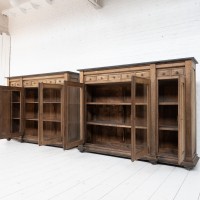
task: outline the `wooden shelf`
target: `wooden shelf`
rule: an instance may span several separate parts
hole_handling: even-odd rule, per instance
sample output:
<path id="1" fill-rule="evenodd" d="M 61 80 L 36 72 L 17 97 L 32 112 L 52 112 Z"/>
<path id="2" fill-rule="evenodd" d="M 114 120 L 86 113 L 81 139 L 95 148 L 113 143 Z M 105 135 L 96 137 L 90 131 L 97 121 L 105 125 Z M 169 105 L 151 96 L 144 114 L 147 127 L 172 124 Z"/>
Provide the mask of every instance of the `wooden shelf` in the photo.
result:
<path id="1" fill-rule="evenodd" d="M 91 125 L 106 126 L 116 127 L 123 128 L 131 128 L 131 125 L 122 124 L 112 123 L 104 122 L 100 121 L 92 122 L 94 121 L 89 121 L 88 120 L 87 125 Z"/>
<path id="2" fill-rule="evenodd" d="M 121 102 L 87 102 L 87 105 L 131 105 L 131 103 Z"/>
<path id="3" fill-rule="evenodd" d="M 24 103 L 29 104 L 38 104 L 40 102 L 36 101 L 27 101 Z"/>
<path id="4" fill-rule="evenodd" d="M 149 104 L 141 102 L 138 102 L 134 104 L 137 106 L 147 106 Z"/>
<path id="5" fill-rule="evenodd" d="M 43 119 L 43 122 L 52 122 L 61 123 L 61 120 L 57 119 Z"/>
<path id="6" fill-rule="evenodd" d="M 178 127 L 176 126 L 159 126 L 159 130 L 163 130 L 174 131 L 178 131 Z"/>
<path id="7" fill-rule="evenodd" d="M 16 101 L 18 102 L 10 102 L 13 104 L 20 104 L 20 102 Z"/>
<path id="8" fill-rule="evenodd" d="M 145 126 L 135 126 L 136 129 L 147 129 L 147 127 Z"/>
<path id="9" fill-rule="evenodd" d="M 61 101 L 43 101 L 43 104 L 61 104 Z"/>
<path id="10" fill-rule="evenodd" d="M 159 102 L 159 105 L 178 105 L 178 102 L 174 101 L 175 102 Z"/>
<path id="11" fill-rule="evenodd" d="M 20 120 L 20 117 L 12 117 L 13 120 Z"/>
<path id="12" fill-rule="evenodd" d="M 27 118 L 24 120 L 31 121 L 38 121 L 38 118 Z"/>

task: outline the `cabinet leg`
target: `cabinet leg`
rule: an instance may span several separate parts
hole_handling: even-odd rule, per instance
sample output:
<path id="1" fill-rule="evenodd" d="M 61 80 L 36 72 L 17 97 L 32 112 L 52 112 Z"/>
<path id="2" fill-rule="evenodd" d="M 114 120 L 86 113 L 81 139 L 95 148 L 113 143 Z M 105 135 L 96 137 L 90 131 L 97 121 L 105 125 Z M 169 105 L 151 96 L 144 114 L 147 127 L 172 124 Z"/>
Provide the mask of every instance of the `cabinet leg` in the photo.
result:
<path id="1" fill-rule="evenodd" d="M 189 171 L 194 168 L 191 166 L 184 166 L 185 169 Z"/>
<path id="2" fill-rule="evenodd" d="M 78 149 L 80 152 L 84 152 L 85 150 L 84 146 L 82 145 L 80 145 L 79 144 Z"/>
<path id="3" fill-rule="evenodd" d="M 156 165 L 158 163 L 157 160 L 152 160 L 149 162 L 153 165 Z"/>
<path id="4" fill-rule="evenodd" d="M 7 138 L 7 141 L 10 141 L 11 139 L 12 138 Z"/>

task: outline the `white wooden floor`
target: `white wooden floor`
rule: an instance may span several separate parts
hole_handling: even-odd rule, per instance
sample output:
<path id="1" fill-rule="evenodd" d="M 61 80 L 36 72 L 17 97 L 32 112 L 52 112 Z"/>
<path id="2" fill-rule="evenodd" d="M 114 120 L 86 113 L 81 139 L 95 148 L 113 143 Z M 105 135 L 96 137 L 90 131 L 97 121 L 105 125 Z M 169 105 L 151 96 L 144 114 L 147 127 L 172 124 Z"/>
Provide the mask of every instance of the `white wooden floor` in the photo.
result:
<path id="1" fill-rule="evenodd" d="M 177 167 L 162 165 L 153 165 L 147 162 L 138 161 L 132 162 L 128 159 L 114 157 L 88 153 L 81 153 L 76 149 L 65 151 L 60 148 L 50 147 L 44 146 L 40 147 L 33 144 L 21 143 L 14 141 L 0 140 L 0 199 L 11 200 L 43 200 L 47 199 L 60 200 L 71 200 L 75 199 L 88 200 L 95 200 L 99 199 L 104 200 L 144 200 L 148 199 L 155 200 L 195 200 L 200 199 L 200 162 L 194 169 L 190 171 Z"/>

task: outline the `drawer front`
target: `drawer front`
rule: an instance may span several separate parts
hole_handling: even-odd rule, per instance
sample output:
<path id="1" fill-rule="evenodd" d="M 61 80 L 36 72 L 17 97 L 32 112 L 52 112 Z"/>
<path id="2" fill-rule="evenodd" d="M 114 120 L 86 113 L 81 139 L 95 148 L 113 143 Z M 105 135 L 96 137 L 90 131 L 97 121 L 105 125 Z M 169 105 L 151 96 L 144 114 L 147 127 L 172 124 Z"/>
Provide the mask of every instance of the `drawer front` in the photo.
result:
<path id="1" fill-rule="evenodd" d="M 108 79 L 108 75 L 98 75 L 97 77 L 97 81 L 107 81 Z"/>
<path id="2" fill-rule="evenodd" d="M 184 75 L 184 70 L 182 69 L 172 69 L 172 76 Z"/>
<path id="3" fill-rule="evenodd" d="M 46 80 L 39 80 L 38 83 L 46 83 Z"/>
<path id="4" fill-rule="evenodd" d="M 21 86 L 20 82 L 12 82 L 11 81 L 10 86 L 16 87 L 20 87 Z"/>
<path id="5" fill-rule="evenodd" d="M 31 81 L 31 86 L 36 86 L 37 88 L 38 84 L 38 81 Z"/>
<path id="6" fill-rule="evenodd" d="M 170 69 L 168 70 L 159 70 L 157 71 L 157 75 L 158 77 L 167 76 L 171 76 L 171 70 Z"/>
<path id="7" fill-rule="evenodd" d="M 131 77 L 135 75 L 135 73 L 124 73 L 126 74 L 122 74 L 122 80 L 131 80 Z"/>
<path id="8" fill-rule="evenodd" d="M 31 86 L 31 81 L 24 81 L 23 83 L 24 87 L 28 87 Z"/>
<path id="9" fill-rule="evenodd" d="M 150 73 L 146 71 L 147 72 L 137 72 L 136 71 L 135 76 L 142 77 L 149 77 L 150 75 Z"/>
<path id="10" fill-rule="evenodd" d="M 56 82 L 56 80 L 54 79 L 48 79 L 47 78 L 46 83 L 51 84 L 55 84 Z"/>
<path id="11" fill-rule="evenodd" d="M 114 81 L 121 80 L 121 74 L 112 74 L 114 75 L 109 75 L 109 79 L 110 81 Z"/>
<path id="12" fill-rule="evenodd" d="M 64 79 L 57 79 L 56 82 L 56 84 L 63 84 L 64 83 Z"/>
<path id="13" fill-rule="evenodd" d="M 37 80 L 31 80 L 33 81 L 29 80 L 31 81 L 23 81 L 23 86 L 26 87 L 38 87 L 38 85 L 39 81 Z"/>
<path id="14" fill-rule="evenodd" d="M 86 76 L 85 78 L 85 82 L 93 82 L 97 80 L 97 77 L 95 76 Z"/>

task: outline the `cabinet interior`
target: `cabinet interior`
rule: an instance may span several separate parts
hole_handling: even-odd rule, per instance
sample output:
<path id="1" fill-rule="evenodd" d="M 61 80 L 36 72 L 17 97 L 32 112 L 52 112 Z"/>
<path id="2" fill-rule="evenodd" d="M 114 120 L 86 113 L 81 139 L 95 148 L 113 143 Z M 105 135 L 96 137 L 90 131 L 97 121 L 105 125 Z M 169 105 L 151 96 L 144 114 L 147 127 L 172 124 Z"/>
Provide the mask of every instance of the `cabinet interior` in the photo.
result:
<path id="1" fill-rule="evenodd" d="M 164 156 L 177 157 L 178 155 L 178 108 L 179 110 L 178 103 L 178 79 L 172 79 L 168 80 L 158 80 L 158 95 L 159 99 L 158 112 L 158 152 L 160 156 Z"/>
<path id="2" fill-rule="evenodd" d="M 21 92 L 19 91 L 11 91 L 11 131 L 12 133 L 16 133 L 20 132 L 21 118 Z"/>
<path id="3" fill-rule="evenodd" d="M 38 117 L 39 113 L 38 112 L 39 109 L 38 88 L 25 88 L 25 114 L 24 112 L 25 118 L 25 132 L 24 139 L 28 139 L 35 140 L 36 143 L 38 140 L 38 119 L 39 121 Z"/>
<path id="4" fill-rule="evenodd" d="M 98 85 L 87 85 L 87 114 L 86 112 L 87 123 L 86 130 L 87 128 L 87 137 L 86 142 L 92 144 L 98 145 L 102 147 L 106 146 L 108 148 L 121 150 L 130 151 L 131 145 L 131 83 L 126 83 L 118 84 L 114 84 Z"/>
<path id="5" fill-rule="evenodd" d="M 61 130 L 61 121 L 62 123 L 61 116 L 61 89 L 59 88 L 45 88 L 44 86 L 43 91 L 43 95 L 42 100 L 43 104 L 42 105 L 43 111 L 42 124 L 43 122 L 42 128 L 43 126 L 43 139 L 44 143 L 48 144 L 52 144 L 53 142 L 51 141 L 54 141 L 55 145 L 58 142 L 62 143 Z"/>

